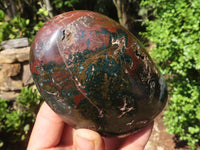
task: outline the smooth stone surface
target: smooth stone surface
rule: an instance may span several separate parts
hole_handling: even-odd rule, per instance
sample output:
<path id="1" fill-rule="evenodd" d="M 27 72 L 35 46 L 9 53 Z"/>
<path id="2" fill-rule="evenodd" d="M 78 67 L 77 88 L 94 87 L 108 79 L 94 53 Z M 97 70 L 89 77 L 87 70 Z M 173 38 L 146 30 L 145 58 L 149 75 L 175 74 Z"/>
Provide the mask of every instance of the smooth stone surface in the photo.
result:
<path id="1" fill-rule="evenodd" d="M 57 16 L 48 21 L 38 32 L 31 46 L 30 61 L 30 65 L 34 81 L 41 94 L 52 109 L 68 124 L 75 128 L 88 128 L 96 131 L 105 136 L 114 136 L 125 135 L 136 131 L 146 126 L 161 112 L 165 105 L 167 100 L 167 90 L 163 79 L 155 65 L 139 41 L 128 31 L 119 24 L 106 16 L 96 13 L 88 11 L 72 11 Z"/>

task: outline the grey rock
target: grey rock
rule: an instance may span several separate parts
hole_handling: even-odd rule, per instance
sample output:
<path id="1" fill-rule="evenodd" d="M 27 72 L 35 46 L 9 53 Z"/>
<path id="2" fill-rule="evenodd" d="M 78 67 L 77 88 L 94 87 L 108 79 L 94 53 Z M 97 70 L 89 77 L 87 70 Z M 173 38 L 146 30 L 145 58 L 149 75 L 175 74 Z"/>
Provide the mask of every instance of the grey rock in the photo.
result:
<path id="1" fill-rule="evenodd" d="M 5 78 L 5 80 L 1 80 L 0 83 L 0 90 L 5 91 L 12 91 L 21 90 L 23 86 L 21 85 L 23 85 L 21 80 L 13 80 L 10 78 Z"/>
<path id="2" fill-rule="evenodd" d="M 7 63 L 21 62 L 28 61 L 29 59 L 29 57 L 30 47 L 25 47 L 27 48 L 12 49 L 8 49 L 1 51 L 0 52 L 0 64 Z"/>
<path id="3" fill-rule="evenodd" d="M 20 38 L 18 39 L 14 39 L 8 40 L 1 42 L 1 48 L 4 49 L 18 48 L 25 47 L 29 46 L 29 43 L 28 38 Z"/>
<path id="4" fill-rule="evenodd" d="M 8 100 L 15 100 L 20 93 L 9 91 L 11 92 L 0 91 L 0 98 Z"/>
<path id="5" fill-rule="evenodd" d="M 1 67 L 0 72 L 2 72 L 3 76 L 11 77 L 16 76 L 20 73 L 21 69 L 21 64 L 20 63 L 17 63 L 13 64 L 1 64 Z"/>
<path id="6" fill-rule="evenodd" d="M 32 73 L 31 75 L 29 64 L 27 64 L 23 66 L 23 70 L 22 81 L 24 86 L 31 85 L 29 84 L 33 84 Z"/>

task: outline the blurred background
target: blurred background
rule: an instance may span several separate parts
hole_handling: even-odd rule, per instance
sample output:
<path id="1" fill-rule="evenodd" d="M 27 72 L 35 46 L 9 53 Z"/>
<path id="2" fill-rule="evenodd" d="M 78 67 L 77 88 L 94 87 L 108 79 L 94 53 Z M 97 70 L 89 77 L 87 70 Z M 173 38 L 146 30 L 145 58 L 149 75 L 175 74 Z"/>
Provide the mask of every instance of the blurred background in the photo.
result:
<path id="1" fill-rule="evenodd" d="M 143 43 L 147 50 L 162 72 L 168 85 L 169 97 L 169 102 L 164 111 L 156 118 L 153 133 L 145 149 L 148 150 L 166 150 L 177 149 L 181 150 L 190 149 L 199 149 L 200 141 L 200 8 L 200 0 L 0 0 L 0 96 L 0 149 L 5 150 L 25 150 L 39 107 L 43 101 L 34 85 L 29 68 L 29 55 L 30 47 L 35 35 L 46 21 L 55 16 L 61 13 L 74 10 L 89 10 L 101 13 L 108 16 L 121 24 L 131 32 Z"/>

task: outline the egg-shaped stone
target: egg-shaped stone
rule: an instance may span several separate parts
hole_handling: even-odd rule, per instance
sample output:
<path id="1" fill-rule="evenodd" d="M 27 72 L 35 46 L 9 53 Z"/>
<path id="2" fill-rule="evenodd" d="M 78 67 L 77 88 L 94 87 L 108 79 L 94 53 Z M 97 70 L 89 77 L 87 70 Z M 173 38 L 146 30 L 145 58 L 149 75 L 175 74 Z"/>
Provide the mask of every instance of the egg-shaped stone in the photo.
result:
<path id="1" fill-rule="evenodd" d="M 64 13 L 54 17 L 44 24 L 35 37 L 31 45 L 30 62 L 30 67 L 34 81 L 40 93 L 48 104 L 66 123 L 75 128 L 85 128 L 94 130 L 105 136 L 116 136 L 123 135 L 134 132 L 148 125 L 161 112 L 165 105 L 167 100 L 167 92 L 164 80 L 156 66 L 142 45 L 131 33 L 118 23 L 111 19 L 101 14 L 94 12 L 81 10 Z"/>

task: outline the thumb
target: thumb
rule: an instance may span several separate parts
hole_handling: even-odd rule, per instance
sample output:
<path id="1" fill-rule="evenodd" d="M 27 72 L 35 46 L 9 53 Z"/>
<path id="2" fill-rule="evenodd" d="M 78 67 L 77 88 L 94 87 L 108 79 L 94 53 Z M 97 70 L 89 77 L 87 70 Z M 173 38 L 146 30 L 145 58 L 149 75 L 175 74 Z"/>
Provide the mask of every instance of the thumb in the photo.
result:
<path id="1" fill-rule="evenodd" d="M 74 149 L 75 150 L 104 150 L 105 148 L 104 149 L 104 144 L 103 140 L 100 135 L 96 132 L 88 129 L 78 129 L 74 131 L 73 137 L 74 145 L 73 143 Z"/>

